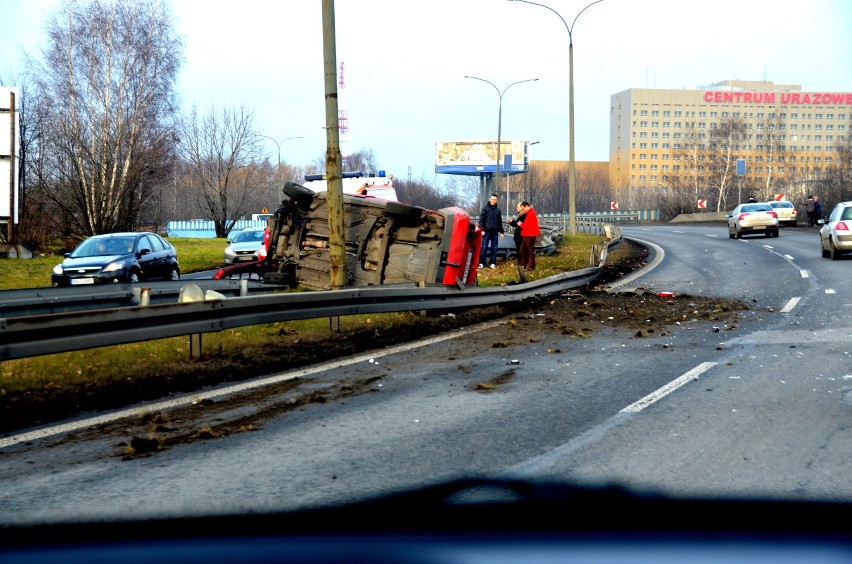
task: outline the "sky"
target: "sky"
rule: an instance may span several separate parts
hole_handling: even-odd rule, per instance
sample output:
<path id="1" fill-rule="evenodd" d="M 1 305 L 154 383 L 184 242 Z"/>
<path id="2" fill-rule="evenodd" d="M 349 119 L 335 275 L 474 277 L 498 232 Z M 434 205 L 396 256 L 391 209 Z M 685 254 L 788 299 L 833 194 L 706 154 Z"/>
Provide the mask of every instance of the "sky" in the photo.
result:
<path id="1" fill-rule="evenodd" d="M 712 0 L 698 3 L 679 0 L 606 0 L 590 5 L 591 0 L 536 0 L 550 9 L 515 0 L 336 0 L 334 7 L 337 63 L 344 65 L 344 86 L 340 91 L 341 106 L 347 110 L 352 150 L 372 150 L 380 168 L 399 177 L 441 182 L 434 170 L 435 142 L 478 139 L 496 140 L 499 120 L 502 140 L 529 140 L 531 160 L 569 160 L 569 31 L 572 24 L 575 107 L 575 158 L 579 161 L 608 161 L 610 96 L 632 88 L 690 89 L 731 79 L 772 81 L 776 84 L 800 84 L 804 91 L 851 92 L 852 4 L 844 0 L 819 0 L 790 4 L 756 0 Z M 302 167 L 323 158 L 326 150 L 322 10 L 321 0 L 171 0 L 177 32 L 185 43 L 185 63 L 177 85 L 186 110 L 195 105 L 200 111 L 243 106 L 253 113 L 258 132 L 281 143 L 266 140 L 273 163 L 280 149 L 282 161 Z M 37 53 L 44 40 L 44 21 L 61 0 L 0 0 L 0 76 L 22 69 L 22 52 Z"/>

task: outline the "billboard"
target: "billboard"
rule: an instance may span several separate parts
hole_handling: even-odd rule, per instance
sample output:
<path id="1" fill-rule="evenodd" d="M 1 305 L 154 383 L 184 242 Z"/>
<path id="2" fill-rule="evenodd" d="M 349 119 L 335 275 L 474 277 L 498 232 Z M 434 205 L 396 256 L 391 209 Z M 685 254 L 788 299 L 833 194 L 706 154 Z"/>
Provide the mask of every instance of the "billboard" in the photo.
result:
<path id="1" fill-rule="evenodd" d="M 436 142 L 435 173 L 465 175 L 479 175 L 483 173 L 495 173 L 497 166 L 497 142 L 493 140 L 467 140 L 463 141 Z M 516 174 L 526 172 L 528 168 L 528 141 L 500 140 L 500 173 Z"/>
<path id="2" fill-rule="evenodd" d="M 18 88 L 0 87 L 0 223 L 9 223 L 10 217 L 13 224 L 18 224 L 18 162 L 17 153 L 20 146 L 19 115 L 17 109 L 20 105 Z"/>

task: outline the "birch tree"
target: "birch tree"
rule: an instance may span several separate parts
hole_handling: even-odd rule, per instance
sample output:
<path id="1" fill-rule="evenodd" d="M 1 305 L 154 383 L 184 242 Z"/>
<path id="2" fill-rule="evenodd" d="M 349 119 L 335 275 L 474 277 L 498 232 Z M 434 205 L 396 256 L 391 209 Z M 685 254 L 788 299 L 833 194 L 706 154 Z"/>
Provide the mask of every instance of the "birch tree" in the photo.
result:
<path id="1" fill-rule="evenodd" d="M 153 193 L 152 183 L 162 179 L 171 166 L 174 155 L 173 117 L 176 79 L 184 48 L 173 27 L 171 14 L 162 0 L 66 0 L 47 23 L 47 48 L 34 76 L 42 99 L 48 101 L 42 151 L 50 161 L 41 180 L 55 187 L 52 198 L 73 224 L 71 228 L 81 236 L 136 228 L 141 213 Z"/>

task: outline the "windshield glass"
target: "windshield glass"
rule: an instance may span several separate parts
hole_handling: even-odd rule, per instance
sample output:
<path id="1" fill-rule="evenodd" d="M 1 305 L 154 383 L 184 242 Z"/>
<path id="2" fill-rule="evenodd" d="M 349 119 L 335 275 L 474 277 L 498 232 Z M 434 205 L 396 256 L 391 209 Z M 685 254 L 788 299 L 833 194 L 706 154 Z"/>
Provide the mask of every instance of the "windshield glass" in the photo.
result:
<path id="1" fill-rule="evenodd" d="M 245 230 L 235 235 L 232 240 L 233 243 L 260 242 L 263 240 L 264 231 L 260 230 Z"/>
<path id="2" fill-rule="evenodd" d="M 103 256 L 114 255 L 122 255 L 134 252 L 133 251 L 135 240 L 133 237 L 99 237 L 88 239 L 82 242 L 72 253 L 72 257 L 76 258 L 83 257 Z"/>
<path id="3" fill-rule="evenodd" d="M 475 0 L 204 3 L 178 0 L 6 1 L 0 42 L 22 27 L 23 50 L 7 44 L 0 68 L 0 184 L 0 225 L 0 333 L 0 524 L 268 514 L 343 505 L 462 479 L 553 480 L 589 491 L 612 486 L 654 497 L 852 503 L 852 220 L 824 219 L 841 202 L 852 201 L 852 73 L 842 72 L 842 52 L 852 53 L 852 2 L 773 3 L 720 0 L 689 11 L 683 2 Z M 369 181 L 368 197 L 353 195 L 344 180 Z M 576 25 L 577 51 L 555 14 Z M 399 200 L 377 199 L 383 178 Z M 791 211 L 773 211 L 768 201 L 788 199 Z"/>

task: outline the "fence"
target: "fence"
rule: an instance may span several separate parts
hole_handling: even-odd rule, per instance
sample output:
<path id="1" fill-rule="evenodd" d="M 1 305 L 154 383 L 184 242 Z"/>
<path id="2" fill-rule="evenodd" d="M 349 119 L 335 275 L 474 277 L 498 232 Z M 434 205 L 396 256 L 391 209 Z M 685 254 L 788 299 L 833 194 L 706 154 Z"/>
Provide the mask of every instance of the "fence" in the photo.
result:
<path id="1" fill-rule="evenodd" d="M 167 225 L 167 236 L 171 237 L 190 238 L 216 238 L 215 223 L 211 220 L 202 220 L 198 219 L 193 220 L 169 221 Z M 251 220 L 241 220 L 234 221 L 231 235 L 248 228 L 259 228 L 266 227 L 267 223 L 267 219 Z"/>
<path id="2" fill-rule="evenodd" d="M 636 210 L 593 212 L 576 212 L 575 221 L 577 229 L 583 232 L 599 232 L 601 224 L 653 222 L 659 221 L 660 212 L 657 208 L 650 210 Z M 560 213 L 556 214 L 538 214 L 543 224 L 557 226 L 562 230 L 567 232 L 570 228 L 570 217 L 568 213 Z"/>

